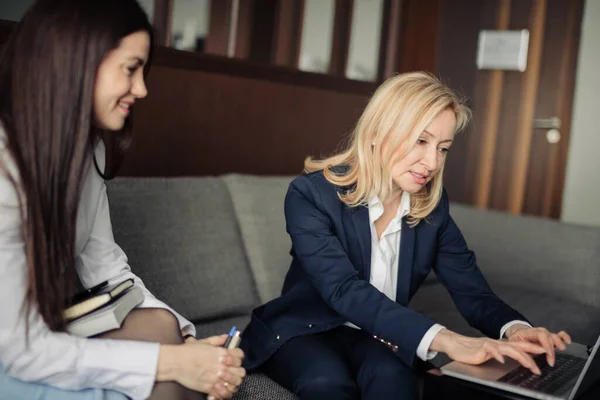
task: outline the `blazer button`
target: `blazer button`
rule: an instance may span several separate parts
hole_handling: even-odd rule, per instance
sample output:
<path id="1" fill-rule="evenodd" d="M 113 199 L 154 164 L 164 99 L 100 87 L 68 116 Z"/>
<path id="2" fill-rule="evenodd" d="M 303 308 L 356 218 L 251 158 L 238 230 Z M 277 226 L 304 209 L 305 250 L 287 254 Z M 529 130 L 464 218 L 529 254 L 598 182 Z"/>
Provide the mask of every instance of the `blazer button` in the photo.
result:
<path id="1" fill-rule="evenodd" d="M 315 325 L 311 324 L 310 324 L 309 323 L 308 328 L 311 328 Z"/>
<path id="2" fill-rule="evenodd" d="M 277 335 L 275 339 L 276 342 L 280 340 L 280 335 Z"/>
<path id="3" fill-rule="evenodd" d="M 398 351 L 398 346 L 396 345 L 395 344 L 392 348 L 393 351 L 396 352 Z"/>

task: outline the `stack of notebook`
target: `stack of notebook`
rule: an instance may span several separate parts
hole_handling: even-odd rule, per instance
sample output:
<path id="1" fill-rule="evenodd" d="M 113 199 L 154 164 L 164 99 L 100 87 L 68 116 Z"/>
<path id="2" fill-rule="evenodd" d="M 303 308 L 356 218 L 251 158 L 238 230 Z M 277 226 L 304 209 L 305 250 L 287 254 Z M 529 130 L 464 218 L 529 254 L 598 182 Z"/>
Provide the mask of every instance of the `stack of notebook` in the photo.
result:
<path id="1" fill-rule="evenodd" d="M 144 300 L 144 295 L 140 287 L 134 286 L 133 279 L 129 279 L 109 287 L 105 282 L 75 297 L 71 306 L 64 311 L 64 315 L 67 322 L 67 332 L 73 335 L 84 337 L 88 337 L 119 328 L 129 312 Z"/>

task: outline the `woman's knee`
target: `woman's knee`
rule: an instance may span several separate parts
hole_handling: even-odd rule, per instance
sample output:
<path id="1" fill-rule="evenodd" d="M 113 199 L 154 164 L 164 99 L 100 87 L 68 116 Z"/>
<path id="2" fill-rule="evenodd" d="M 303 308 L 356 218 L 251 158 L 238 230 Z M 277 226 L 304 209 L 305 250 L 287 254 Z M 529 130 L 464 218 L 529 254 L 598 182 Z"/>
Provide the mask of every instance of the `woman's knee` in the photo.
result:
<path id="1" fill-rule="evenodd" d="M 418 376 L 412 369 L 408 367 L 399 360 L 392 359 L 377 364 L 371 363 L 365 365 L 359 370 L 358 379 L 361 387 L 395 387 L 403 393 L 416 393 L 418 389 Z"/>
<path id="2" fill-rule="evenodd" d="M 162 344 L 179 344 L 183 343 L 178 320 L 171 312 L 165 309 L 157 308 L 145 308 L 143 309 L 135 309 L 126 317 L 120 329 L 101 335 L 99 337 L 106 338 L 158 342 Z"/>
<path id="3" fill-rule="evenodd" d="M 324 399 L 360 399 L 360 393 L 356 384 L 353 380 L 345 379 L 341 379 L 338 377 L 320 376 L 298 384 L 298 387 L 294 390 L 301 399 L 313 399 L 317 400 Z"/>

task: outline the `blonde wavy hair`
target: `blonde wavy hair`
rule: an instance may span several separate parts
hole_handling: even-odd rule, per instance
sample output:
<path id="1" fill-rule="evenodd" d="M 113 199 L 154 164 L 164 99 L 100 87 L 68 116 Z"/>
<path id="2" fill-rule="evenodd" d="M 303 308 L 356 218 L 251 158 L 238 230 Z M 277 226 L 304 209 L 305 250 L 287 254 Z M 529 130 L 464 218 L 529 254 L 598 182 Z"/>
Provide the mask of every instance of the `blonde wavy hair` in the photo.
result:
<path id="1" fill-rule="evenodd" d="M 357 123 L 344 150 L 325 159 L 315 159 L 308 157 L 304 163 L 304 172 L 308 173 L 322 170 L 327 181 L 339 187 L 349 187 L 353 189 L 338 194 L 342 202 L 351 207 L 365 205 L 376 194 L 382 202 L 386 202 L 393 194 L 392 166 L 409 152 L 427 126 L 442 112 L 449 109 L 454 112 L 456 119 L 456 132 L 463 130 L 470 120 L 471 112 L 462 99 L 451 89 L 434 76 L 424 72 L 414 72 L 397 75 L 387 80 L 375 92 Z M 411 195 L 411 210 L 407 218 L 410 225 L 415 226 L 433 211 L 441 199 L 443 186 L 442 181 L 444 165 L 420 192 Z M 344 166 L 349 168 L 342 173 L 331 169 L 337 166 Z"/>

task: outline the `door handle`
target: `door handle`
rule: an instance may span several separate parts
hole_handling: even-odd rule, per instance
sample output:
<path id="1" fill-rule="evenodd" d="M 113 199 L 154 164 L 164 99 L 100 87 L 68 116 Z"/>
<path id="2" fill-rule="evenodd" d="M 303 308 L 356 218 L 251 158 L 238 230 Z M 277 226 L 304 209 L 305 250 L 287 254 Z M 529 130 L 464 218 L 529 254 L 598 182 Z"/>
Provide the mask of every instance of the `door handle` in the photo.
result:
<path id="1" fill-rule="evenodd" d="M 534 119 L 533 123 L 534 129 L 546 129 L 546 139 L 548 143 L 553 144 L 560 142 L 561 136 L 559 130 L 561 126 L 561 122 L 560 118 L 556 117 L 552 117 L 550 118 Z"/>
<path id="2" fill-rule="evenodd" d="M 534 129 L 556 129 L 556 130 L 560 129 L 561 125 L 561 119 L 557 117 L 550 117 L 552 118 L 548 118 L 534 119 L 533 123 L 534 127 Z"/>

